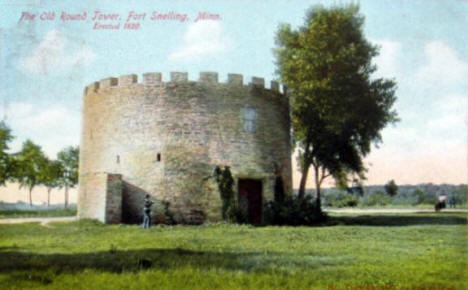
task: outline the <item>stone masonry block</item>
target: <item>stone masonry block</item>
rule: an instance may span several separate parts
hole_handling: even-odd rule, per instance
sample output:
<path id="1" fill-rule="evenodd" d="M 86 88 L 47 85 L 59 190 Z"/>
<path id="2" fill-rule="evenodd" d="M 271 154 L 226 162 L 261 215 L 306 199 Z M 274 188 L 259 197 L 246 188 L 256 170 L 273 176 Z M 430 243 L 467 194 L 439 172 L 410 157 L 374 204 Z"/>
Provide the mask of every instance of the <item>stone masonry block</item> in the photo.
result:
<path id="1" fill-rule="evenodd" d="M 111 78 L 107 78 L 100 81 L 100 83 L 99 87 L 102 88 L 106 88 L 119 85 L 118 84 L 118 78 L 110 77 Z"/>
<path id="2" fill-rule="evenodd" d="M 214 84 L 218 83 L 218 73 L 214 72 L 201 72 L 200 74 L 199 81 L 205 83 Z"/>
<path id="3" fill-rule="evenodd" d="M 158 73 L 154 72 L 156 73 L 147 73 L 143 74 L 143 83 L 146 85 L 160 85 L 162 82 L 162 73 Z"/>
<path id="4" fill-rule="evenodd" d="M 138 76 L 135 74 L 131 74 L 129 75 L 120 76 L 119 79 L 118 84 L 119 82 L 119 86 L 125 86 L 130 85 L 138 82 Z"/>
<path id="5" fill-rule="evenodd" d="M 188 73 L 186 72 L 171 72 L 170 74 L 172 83 L 173 82 L 187 82 L 188 80 Z"/>
<path id="6" fill-rule="evenodd" d="M 279 91 L 279 83 L 276 81 L 271 81 L 270 85 L 270 89 L 274 91 Z"/>
<path id="7" fill-rule="evenodd" d="M 255 86 L 262 87 L 262 89 L 265 85 L 265 83 L 264 78 L 254 77 L 252 77 L 252 79 L 251 84 Z"/>
<path id="8" fill-rule="evenodd" d="M 98 82 L 93 82 L 93 83 L 87 86 L 85 90 L 85 94 L 89 94 L 95 92 L 99 89 L 100 83 Z"/>
<path id="9" fill-rule="evenodd" d="M 238 85 L 242 86 L 243 84 L 243 76 L 240 74 L 228 74 L 228 84 L 234 85 Z"/>

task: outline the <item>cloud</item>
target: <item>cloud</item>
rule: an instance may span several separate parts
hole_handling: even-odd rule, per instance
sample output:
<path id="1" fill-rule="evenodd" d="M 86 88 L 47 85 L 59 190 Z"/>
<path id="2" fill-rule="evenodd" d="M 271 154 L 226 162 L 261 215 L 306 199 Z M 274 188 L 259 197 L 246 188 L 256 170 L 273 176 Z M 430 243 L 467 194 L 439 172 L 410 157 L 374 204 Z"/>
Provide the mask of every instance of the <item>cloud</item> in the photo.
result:
<path id="1" fill-rule="evenodd" d="M 416 80 L 418 84 L 423 85 L 449 86 L 466 85 L 466 78 L 468 74 L 468 63 L 464 62 L 451 47 L 440 41 L 434 41 L 427 44 L 424 50 L 427 60 L 426 64 L 419 69 L 416 74 Z"/>
<path id="2" fill-rule="evenodd" d="M 21 132 L 21 136 L 14 139 L 11 147 L 12 151 L 16 151 L 20 150 L 22 144 L 26 138 L 30 139 L 37 144 L 41 146 L 50 157 L 55 157 L 56 153 L 65 147 L 78 144 L 80 131 L 80 112 L 71 110 L 63 106 L 55 106 L 42 109 L 36 109 L 31 103 L 15 102 L 9 104 L 7 110 L 8 114 L 7 123 L 11 128 L 14 136 L 17 132 Z"/>
<path id="3" fill-rule="evenodd" d="M 19 60 L 19 65 L 21 70 L 26 73 L 38 75 L 40 74 L 61 73 L 65 70 L 70 69 L 75 66 L 81 66 L 86 65 L 93 61 L 95 57 L 95 55 L 89 47 L 81 47 L 74 51 L 70 52 L 70 43 L 66 36 L 62 31 L 54 29 L 48 32 L 43 39 L 38 45 L 29 55 L 24 57 Z"/>
<path id="4" fill-rule="evenodd" d="M 31 114 L 33 110 L 33 105 L 29 103 L 17 102 L 13 102 L 15 103 L 10 103 L 6 109 L 7 111 L 7 113 L 12 112 L 15 118 L 22 118 Z M 5 108 L 6 107 L 2 108 L 5 109 Z"/>
<path id="5" fill-rule="evenodd" d="M 399 63 L 401 62 L 399 59 L 401 55 L 401 48 L 402 46 L 400 42 L 389 40 L 378 40 L 373 42 L 380 46 L 380 52 L 378 56 L 374 58 L 373 63 L 377 65 L 377 70 L 375 73 L 376 77 L 392 78 L 396 77 L 400 70 Z"/>
<path id="6" fill-rule="evenodd" d="M 222 53 L 228 49 L 230 41 L 222 35 L 222 27 L 218 21 L 200 21 L 190 25 L 184 36 L 183 45 L 168 56 L 169 60 L 174 61 L 183 61 L 198 60 L 204 57 Z"/>
<path id="7" fill-rule="evenodd" d="M 461 130 L 466 130 L 466 120 L 467 114 L 466 110 L 468 103 L 466 96 L 462 94 L 450 94 L 438 99 L 434 103 L 434 110 L 440 118 L 445 120 L 444 124 L 450 120 L 451 126 L 447 126 L 443 128 L 450 129 L 457 128 Z"/>
<path id="8" fill-rule="evenodd" d="M 437 126 L 444 129 L 448 129 L 456 127 L 464 127 L 465 123 L 466 114 L 466 110 L 468 103 L 465 95 L 460 94 L 449 94 L 441 98 L 437 99 L 434 103 L 434 111 L 437 111 L 439 117 L 433 120 L 434 124 L 438 124 Z M 445 126 L 440 126 L 443 124 L 448 124 Z"/>

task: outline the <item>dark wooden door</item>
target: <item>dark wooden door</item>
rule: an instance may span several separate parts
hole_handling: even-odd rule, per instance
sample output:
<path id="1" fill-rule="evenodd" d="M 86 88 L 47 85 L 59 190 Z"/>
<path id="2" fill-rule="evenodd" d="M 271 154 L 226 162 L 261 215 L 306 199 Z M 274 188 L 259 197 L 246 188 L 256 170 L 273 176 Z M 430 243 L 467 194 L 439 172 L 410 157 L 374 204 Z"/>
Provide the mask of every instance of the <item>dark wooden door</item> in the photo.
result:
<path id="1" fill-rule="evenodd" d="M 239 206 L 245 210 L 248 218 L 248 222 L 255 225 L 261 224 L 262 220 L 262 183 L 260 180 L 248 179 L 240 179 L 238 183 L 238 192 L 239 196 L 238 200 L 239 202 Z"/>

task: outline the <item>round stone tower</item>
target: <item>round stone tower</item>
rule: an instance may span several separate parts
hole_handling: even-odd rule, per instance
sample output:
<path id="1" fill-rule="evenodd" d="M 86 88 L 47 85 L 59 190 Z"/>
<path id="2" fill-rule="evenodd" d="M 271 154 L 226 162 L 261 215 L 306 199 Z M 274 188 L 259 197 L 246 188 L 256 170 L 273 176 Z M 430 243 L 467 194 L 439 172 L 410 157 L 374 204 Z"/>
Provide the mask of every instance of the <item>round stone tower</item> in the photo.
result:
<path id="1" fill-rule="evenodd" d="M 156 202 L 153 211 L 153 221 L 163 221 L 169 211 L 177 222 L 193 223 L 221 219 L 221 199 L 213 173 L 216 167 L 229 166 L 235 181 L 236 201 L 251 223 L 261 223 L 264 203 L 274 198 L 275 187 L 282 183 L 286 195 L 292 192 L 289 100 L 280 92 L 278 82 L 272 82 L 269 89 L 265 88 L 263 79 L 254 77 L 249 85 L 244 85 L 242 75 L 229 73 L 227 83 L 219 83 L 217 73 L 206 72 L 200 74 L 198 81 L 189 81 L 187 73 L 171 72 L 170 82 L 162 82 L 162 73 L 148 73 L 143 75 L 143 80 L 140 84 L 136 75 L 130 75 L 105 79 L 87 86 L 84 92 L 80 157 L 78 217 L 83 218 L 95 218 L 105 222 L 141 222 L 144 195 L 149 194 Z"/>

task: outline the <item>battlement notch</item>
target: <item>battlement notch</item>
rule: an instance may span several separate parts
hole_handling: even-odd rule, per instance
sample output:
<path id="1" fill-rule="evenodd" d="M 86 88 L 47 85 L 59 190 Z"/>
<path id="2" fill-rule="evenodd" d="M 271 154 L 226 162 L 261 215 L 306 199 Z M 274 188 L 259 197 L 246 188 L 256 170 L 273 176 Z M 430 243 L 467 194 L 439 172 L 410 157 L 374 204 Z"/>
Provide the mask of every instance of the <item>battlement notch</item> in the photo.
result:
<path id="1" fill-rule="evenodd" d="M 118 78 L 113 77 L 109 77 L 111 78 L 108 78 L 100 80 L 99 84 L 99 88 L 107 88 L 115 86 L 119 85 L 118 84 Z"/>
<path id="2" fill-rule="evenodd" d="M 186 72 L 171 72 L 170 74 L 171 82 L 188 82 L 188 73 Z"/>
<path id="3" fill-rule="evenodd" d="M 151 73 L 147 73 L 143 74 L 143 84 L 148 85 L 161 85 L 162 83 L 162 73 L 157 72 L 153 72 Z"/>
<path id="4" fill-rule="evenodd" d="M 214 72 L 200 72 L 199 77 L 199 82 L 203 83 L 212 84 L 217 84 L 218 82 L 218 73 Z"/>

